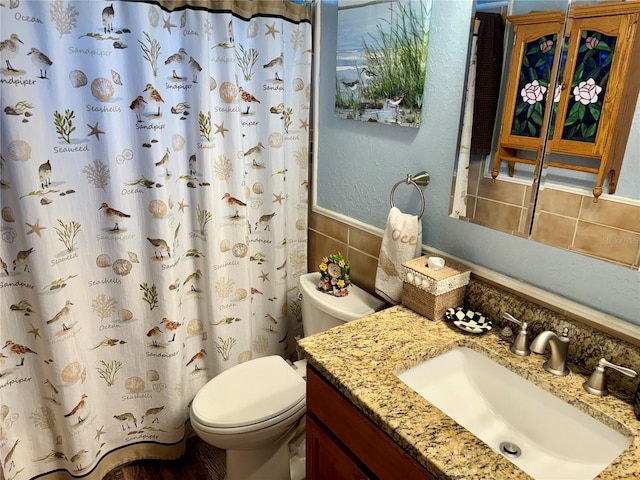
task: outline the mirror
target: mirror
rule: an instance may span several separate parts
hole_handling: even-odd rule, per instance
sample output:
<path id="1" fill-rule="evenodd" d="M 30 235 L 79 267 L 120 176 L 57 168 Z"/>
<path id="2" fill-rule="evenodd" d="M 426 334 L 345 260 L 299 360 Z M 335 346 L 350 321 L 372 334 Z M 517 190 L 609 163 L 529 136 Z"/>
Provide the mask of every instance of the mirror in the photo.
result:
<path id="1" fill-rule="evenodd" d="M 550 113 L 562 110 L 559 105 L 572 104 L 572 96 L 555 103 L 558 95 L 548 96 L 543 84 L 540 92 L 529 92 L 545 99 L 535 105 L 536 110 L 520 110 L 506 91 L 524 93 L 521 89 L 525 84 L 508 85 L 511 55 L 519 59 L 514 42 L 514 28 L 528 52 L 533 52 L 525 45 L 529 38 L 548 41 L 548 49 L 539 48 L 530 58 L 541 79 L 548 78 L 547 85 L 553 85 L 557 70 L 561 76 L 572 64 L 566 63 L 568 42 L 562 42 L 567 13 L 571 7 L 571 17 L 579 16 L 584 6 L 605 3 L 574 0 L 538 2 L 523 0 L 475 0 L 476 17 L 481 20 L 470 41 L 466 96 L 463 100 L 458 157 L 455 164 L 449 216 L 497 230 L 638 269 L 640 198 L 640 187 L 635 179 L 640 178 L 640 107 L 635 100 L 637 93 L 629 95 L 635 101 L 626 107 L 628 137 L 610 143 L 614 148 L 625 152 L 622 167 L 616 166 L 614 183 L 607 167 L 601 193 L 596 194 L 599 162 L 586 156 L 575 156 L 583 144 L 569 142 L 571 148 L 558 148 L 571 121 L 567 119 L 571 112 L 588 117 L 593 111 L 589 105 L 559 112 L 564 120 L 553 139 L 554 116 Z M 495 88 L 499 88 L 495 109 L 495 120 L 486 114 L 492 109 L 481 102 L 496 94 L 487 90 L 486 64 L 488 55 L 496 55 L 495 38 L 487 47 L 487 32 L 482 30 L 483 19 L 491 28 L 488 35 L 499 35 L 495 19 L 510 17 L 504 29 L 502 78 Z M 609 46 L 597 42 L 607 40 L 597 34 L 589 47 L 595 46 L 605 62 Z M 507 124 L 512 126 L 510 133 L 503 128 L 503 111 L 510 113 Z M 478 118 L 484 121 L 484 134 L 476 124 Z M 564 60 L 553 63 L 555 48 L 562 49 L 555 58 Z M 540 24 L 554 23 L 553 28 L 540 29 Z M 520 82 L 526 76 L 520 71 Z M 495 164 L 496 157 L 504 160 Z"/>

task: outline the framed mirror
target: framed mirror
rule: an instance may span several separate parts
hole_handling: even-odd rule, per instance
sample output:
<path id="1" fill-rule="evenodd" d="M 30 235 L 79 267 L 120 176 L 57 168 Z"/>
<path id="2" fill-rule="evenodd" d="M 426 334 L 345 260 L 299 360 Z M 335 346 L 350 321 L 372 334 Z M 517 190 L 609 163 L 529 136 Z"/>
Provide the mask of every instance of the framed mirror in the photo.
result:
<path id="1" fill-rule="evenodd" d="M 640 245 L 640 187 L 635 179 L 640 178 L 640 110 L 637 103 L 638 79 L 628 73 L 639 67 L 640 34 L 630 26 L 640 11 L 640 2 L 531 1 L 521 0 L 495 1 L 476 0 L 469 52 L 470 57 L 460 134 L 459 152 L 453 175 L 450 216 L 497 230 L 638 269 Z M 495 87 L 488 84 L 485 72 L 487 59 L 496 63 L 500 19 L 505 21 L 500 82 Z M 492 107 L 481 103 L 492 95 L 495 99 L 495 119 L 488 115 Z M 490 26 L 488 40 L 483 24 Z"/>

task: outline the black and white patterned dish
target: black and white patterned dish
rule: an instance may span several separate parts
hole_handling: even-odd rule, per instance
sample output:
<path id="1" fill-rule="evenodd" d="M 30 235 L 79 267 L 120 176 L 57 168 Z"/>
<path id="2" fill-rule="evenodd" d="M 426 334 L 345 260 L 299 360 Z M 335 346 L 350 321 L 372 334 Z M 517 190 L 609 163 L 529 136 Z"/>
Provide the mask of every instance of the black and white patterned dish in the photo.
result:
<path id="1" fill-rule="evenodd" d="M 489 320 L 480 313 L 458 307 L 459 308 L 450 308 L 445 313 L 445 317 L 457 327 L 467 332 L 478 334 L 484 333 L 492 329 L 492 322 Z"/>

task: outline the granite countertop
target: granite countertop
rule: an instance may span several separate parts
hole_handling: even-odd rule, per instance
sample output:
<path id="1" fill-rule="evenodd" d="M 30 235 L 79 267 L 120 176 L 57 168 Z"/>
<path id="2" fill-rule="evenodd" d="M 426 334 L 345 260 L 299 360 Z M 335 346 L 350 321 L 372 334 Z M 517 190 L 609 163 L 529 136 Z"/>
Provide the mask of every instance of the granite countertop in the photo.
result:
<path id="1" fill-rule="evenodd" d="M 631 439 L 632 445 L 596 478 L 605 479 L 640 478 L 640 422 L 634 417 L 632 404 L 613 395 L 598 397 L 587 393 L 582 386 L 587 377 L 573 372 L 565 377 L 552 376 L 541 367 L 548 355 L 516 356 L 509 351 L 510 343 L 493 331 L 479 336 L 465 333 L 446 321 L 433 322 L 403 306 L 395 306 L 299 341 L 298 348 L 309 364 L 314 367 L 347 398 L 433 475 L 441 479 L 485 478 L 506 479 L 530 477 L 403 383 L 396 374 L 458 346 L 466 346 L 481 353 L 564 400 Z"/>

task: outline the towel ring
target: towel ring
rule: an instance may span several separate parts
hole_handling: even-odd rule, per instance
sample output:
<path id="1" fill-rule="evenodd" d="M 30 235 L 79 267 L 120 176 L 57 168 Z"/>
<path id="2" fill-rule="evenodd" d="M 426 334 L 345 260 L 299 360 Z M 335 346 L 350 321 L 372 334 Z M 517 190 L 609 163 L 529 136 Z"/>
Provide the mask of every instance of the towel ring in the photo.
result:
<path id="1" fill-rule="evenodd" d="M 423 192 L 419 185 L 410 174 L 407 174 L 407 178 L 404 180 L 398 181 L 392 188 L 390 195 L 390 204 L 392 208 L 394 207 L 393 198 L 396 188 L 400 185 L 404 183 L 412 185 L 418 190 L 420 196 L 421 202 L 421 209 L 417 219 L 421 219 L 425 209 L 425 201 Z M 426 185 L 429 183 L 429 176 L 427 172 L 422 172 L 415 177 L 420 177 L 420 182 Z"/>

